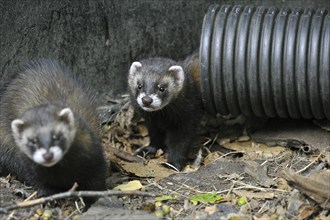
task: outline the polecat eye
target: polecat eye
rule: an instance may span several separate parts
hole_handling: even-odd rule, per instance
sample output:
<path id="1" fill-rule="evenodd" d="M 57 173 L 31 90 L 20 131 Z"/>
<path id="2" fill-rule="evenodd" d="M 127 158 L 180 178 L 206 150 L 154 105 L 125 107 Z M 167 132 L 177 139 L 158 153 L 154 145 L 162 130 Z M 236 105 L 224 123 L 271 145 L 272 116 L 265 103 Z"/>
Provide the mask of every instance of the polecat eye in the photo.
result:
<path id="1" fill-rule="evenodd" d="M 53 134 L 52 137 L 53 140 L 56 141 L 60 140 L 62 136 L 59 134 Z"/>
<path id="2" fill-rule="evenodd" d="M 141 83 L 138 83 L 138 89 L 141 90 L 143 86 L 142 85 Z"/>
<path id="3" fill-rule="evenodd" d="M 36 138 L 28 138 L 28 144 L 32 145 L 36 145 L 37 143 L 37 142 Z"/>
<path id="4" fill-rule="evenodd" d="M 164 92 L 166 90 L 165 87 L 159 87 L 159 91 L 162 92 Z"/>

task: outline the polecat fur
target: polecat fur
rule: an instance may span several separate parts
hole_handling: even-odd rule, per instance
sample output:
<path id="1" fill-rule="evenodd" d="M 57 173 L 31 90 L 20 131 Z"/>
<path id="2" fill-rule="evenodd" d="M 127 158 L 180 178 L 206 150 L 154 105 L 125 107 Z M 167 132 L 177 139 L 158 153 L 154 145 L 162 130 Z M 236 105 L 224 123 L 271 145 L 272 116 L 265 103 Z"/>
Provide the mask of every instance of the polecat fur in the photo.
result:
<path id="1" fill-rule="evenodd" d="M 98 122 L 95 110 L 94 98 L 91 90 L 72 73 L 56 61 L 47 59 L 41 59 L 24 65 L 10 84 L 2 96 L 0 104 L 0 173 L 3 175 L 12 174 L 19 180 L 33 186 L 40 196 L 48 195 L 68 190 L 72 187 L 75 182 L 79 185 L 78 190 L 105 190 L 106 169 L 107 169 L 99 134 Z"/>
<path id="2" fill-rule="evenodd" d="M 136 110 L 145 118 L 150 137 L 150 146 L 165 149 L 168 155 L 168 162 L 180 170 L 187 162 L 189 152 L 195 143 L 196 139 L 196 129 L 200 121 L 202 113 L 202 107 L 201 96 L 194 79 L 194 75 L 191 71 L 195 69 L 195 63 L 186 61 L 181 63 L 167 58 L 161 58 L 150 58 L 137 62 L 133 62 L 128 73 L 128 84 L 131 101 Z"/>

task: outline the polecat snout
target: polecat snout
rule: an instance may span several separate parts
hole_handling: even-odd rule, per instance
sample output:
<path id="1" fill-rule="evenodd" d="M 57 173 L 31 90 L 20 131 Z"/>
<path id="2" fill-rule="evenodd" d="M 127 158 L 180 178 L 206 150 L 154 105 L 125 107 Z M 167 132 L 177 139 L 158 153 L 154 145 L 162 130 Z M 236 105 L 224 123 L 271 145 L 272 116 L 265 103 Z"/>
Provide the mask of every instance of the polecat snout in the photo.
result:
<path id="1" fill-rule="evenodd" d="M 137 111 L 145 118 L 150 137 L 150 145 L 159 148 L 167 149 L 168 157 L 168 162 L 180 169 L 185 165 L 190 150 L 196 139 L 196 128 L 200 120 L 202 112 L 202 105 L 199 91 L 197 88 L 191 73 L 186 72 L 185 66 L 170 59 L 164 58 L 150 58 L 137 62 L 133 62 L 130 68 L 128 76 L 128 82 L 131 100 Z"/>
<path id="2" fill-rule="evenodd" d="M 93 94 L 89 87 L 79 80 L 77 76 L 53 60 L 42 59 L 37 61 L 30 62 L 21 69 L 3 94 L 0 104 L 1 111 L 0 118 L 0 173 L 5 175 L 9 173 L 17 177 L 17 179 L 31 185 L 38 191 L 39 195 L 47 195 L 67 190 L 71 188 L 76 181 L 79 185 L 78 190 L 105 190 L 106 164 L 100 138 Z"/>

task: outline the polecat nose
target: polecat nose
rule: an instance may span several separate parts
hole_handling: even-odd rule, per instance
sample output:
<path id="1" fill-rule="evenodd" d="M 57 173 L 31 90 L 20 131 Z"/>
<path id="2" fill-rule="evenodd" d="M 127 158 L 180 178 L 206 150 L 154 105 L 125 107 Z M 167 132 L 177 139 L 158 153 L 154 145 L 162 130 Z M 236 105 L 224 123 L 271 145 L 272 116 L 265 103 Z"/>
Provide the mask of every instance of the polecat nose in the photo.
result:
<path id="1" fill-rule="evenodd" d="M 142 102 L 145 106 L 149 106 L 153 101 L 153 99 L 148 96 L 145 96 L 142 98 Z"/>
<path id="2" fill-rule="evenodd" d="M 54 155 L 53 154 L 52 152 L 47 152 L 42 155 L 46 162 L 47 161 L 48 162 L 52 160 Z"/>

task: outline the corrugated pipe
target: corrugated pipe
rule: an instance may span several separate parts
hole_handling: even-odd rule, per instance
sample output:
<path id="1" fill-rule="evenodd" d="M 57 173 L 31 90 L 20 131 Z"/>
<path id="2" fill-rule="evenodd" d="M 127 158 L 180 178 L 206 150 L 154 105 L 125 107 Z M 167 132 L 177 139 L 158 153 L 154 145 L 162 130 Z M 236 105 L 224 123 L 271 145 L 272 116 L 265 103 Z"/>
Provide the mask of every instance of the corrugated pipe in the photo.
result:
<path id="1" fill-rule="evenodd" d="M 215 5 L 211 5 L 205 16 L 202 31 L 200 53 L 201 75 L 201 87 L 204 104 L 207 110 L 214 114 L 218 113 L 222 115 L 238 115 L 242 114 L 246 116 L 315 119 L 330 119 L 330 16 L 327 9 L 297 9 L 266 7 Z"/>

